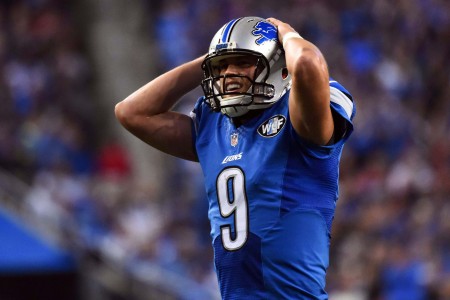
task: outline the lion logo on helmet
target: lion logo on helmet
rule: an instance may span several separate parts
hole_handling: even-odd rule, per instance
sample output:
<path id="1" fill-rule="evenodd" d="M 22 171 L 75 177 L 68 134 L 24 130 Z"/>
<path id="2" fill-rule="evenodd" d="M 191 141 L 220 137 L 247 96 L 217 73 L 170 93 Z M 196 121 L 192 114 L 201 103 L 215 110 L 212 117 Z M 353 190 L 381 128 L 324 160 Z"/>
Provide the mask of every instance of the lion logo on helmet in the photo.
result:
<path id="1" fill-rule="evenodd" d="M 255 40 L 256 44 L 260 45 L 267 41 L 276 41 L 278 37 L 278 35 L 276 27 L 272 24 L 266 21 L 261 21 L 256 24 L 252 33 L 255 36 L 259 36 L 259 38 Z"/>

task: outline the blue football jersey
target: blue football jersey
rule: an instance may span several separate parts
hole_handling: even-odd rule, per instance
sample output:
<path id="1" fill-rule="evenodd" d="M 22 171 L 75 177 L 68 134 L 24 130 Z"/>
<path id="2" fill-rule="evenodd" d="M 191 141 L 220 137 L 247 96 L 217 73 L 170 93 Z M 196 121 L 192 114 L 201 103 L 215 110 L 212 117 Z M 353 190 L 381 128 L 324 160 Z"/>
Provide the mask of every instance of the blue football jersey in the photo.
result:
<path id="1" fill-rule="evenodd" d="M 325 288 L 325 278 L 329 256 L 330 231 L 338 195 L 339 163 L 344 143 L 353 130 L 352 119 L 355 113 L 352 97 L 337 81 L 330 80 L 331 108 L 347 122 L 345 135 L 332 145 L 320 146 L 309 143 L 297 135 L 290 121 L 288 106 L 289 91 L 277 102 L 243 125 L 236 127 L 230 118 L 220 113 L 213 113 L 202 97 L 198 100 L 191 115 L 193 120 L 195 147 L 204 175 L 206 190 L 209 203 L 209 214 L 215 265 L 222 299 L 327 299 Z"/>

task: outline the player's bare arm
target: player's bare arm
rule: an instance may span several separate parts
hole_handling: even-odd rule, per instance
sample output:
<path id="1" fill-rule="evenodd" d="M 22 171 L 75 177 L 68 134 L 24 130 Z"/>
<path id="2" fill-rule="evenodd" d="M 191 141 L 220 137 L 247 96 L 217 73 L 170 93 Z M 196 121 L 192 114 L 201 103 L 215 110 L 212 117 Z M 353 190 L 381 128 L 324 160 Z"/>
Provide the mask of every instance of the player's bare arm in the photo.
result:
<path id="1" fill-rule="evenodd" d="M 267 19 L 278 28 L 278 36 L 280 41 L 283 45 L 285 52 L 287 67 L 292 79 L 292 84 L 289 102 L 289 111 L 292 124 L 297 133 L 304 138 L 318 145 L 324 145 L 328 143 L 332 137 L 334 129 L 333 118 L 331 111 L 330 104 L 329 76 L 326 62 L 320 50 L 313 44 L 296 35 L 296 31 L 288 24 L 280 21 L 274 18 Z"/>
<path id="2" fill-rule="evenodd" d="M 170 110 L 182 96 L 199 86 L 202 79 L 202 74 L 201 64 L 204 58 L 203 56 L 184 64 L 156 78 L 133 93 L 116 105 L 115 110 L 116 117 L 125 128 L 139 138 L 151 146 L 168 154 L 193 161 L 198 161 L 192 144 L 191 127 L 192 125 L 190 117 Z"/>

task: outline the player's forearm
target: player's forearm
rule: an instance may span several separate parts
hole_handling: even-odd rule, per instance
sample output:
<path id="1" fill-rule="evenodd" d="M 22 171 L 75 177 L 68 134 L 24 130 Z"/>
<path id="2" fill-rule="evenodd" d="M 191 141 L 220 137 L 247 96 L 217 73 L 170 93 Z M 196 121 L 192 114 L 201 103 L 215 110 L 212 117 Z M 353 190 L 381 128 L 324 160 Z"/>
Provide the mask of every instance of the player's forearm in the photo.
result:
<path id="1" fill-rule="evenodd" d="M 304 91 L 309 89 L 314 90 L 320 89 L 328 86 L 329 75 L 328 74 L 328 68 L 324 57 L 319 49 L 315 45 L 308 41 L 301 38 L 290 38 L 287 40 L 283 41 L 285 51 L 287 66 L 288 70 L 292 77 L 293 82 L 299 89 Z"/>
<path id="2" fill-rule="evenodd" d="M 290 106 L 294 116 L 294 111 L 299 112 L 298 117 L 293 119 L 294 127 L 301 136 L 317 144 L 322 145 L 328 143 L 333 133 L 334 127 L 330 107 L 330 98 L 328 69 L 324 57 L 318 48 L 308 41 L 301 39 L 290 39 L 285 43 L 285 48 L 287 67 L 292 79 L 292 84 L 290 102 Z"/>
<path id="3" fill-rule="evenodd" d="M 116 105 L 115 112 L 117 117 L 122 124 L 129 121 L 135 117 L 149 117 L 169 111 L 182 96 L 194 89 L 201 83 L 202 75 L 201 63 L 204 57 L 199 58 L 184 64 L 161 75 L 148 83 L 130 95 L 124 100 Z"/>
<path id="4" fill-rule="evenodd" d="M 321 145 L 326 144 L 330 139 L 333 133 L 334 128 L 330 105 L 329 76 L 326 62 L 320 50 L 312 43 L 304 39 L 288 24 L 270 17 L 269 21 L 276 25 L 278 30 L 278 39 L 282 43 L 285 53 L 287 68 L 292 80 L 289 102 L 291 117 L 291 121 L 297 133 L 304 138 Z"/>

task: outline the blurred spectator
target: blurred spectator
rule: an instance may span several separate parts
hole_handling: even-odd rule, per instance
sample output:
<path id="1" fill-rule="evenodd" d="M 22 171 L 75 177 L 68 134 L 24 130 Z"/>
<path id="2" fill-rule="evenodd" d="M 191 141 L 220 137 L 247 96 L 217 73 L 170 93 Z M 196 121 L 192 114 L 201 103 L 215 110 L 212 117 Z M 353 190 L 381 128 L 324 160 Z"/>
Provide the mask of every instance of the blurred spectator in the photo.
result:
<path id="1" fill-rule="evenodd" d="M 114 178 L 121 179 L 131 175 L 131 163 L 129 158 L 128 153 L 124 146 L 116 141 L 111 141 L 104 144 L 98 151 L 97 165 L 98 171 L 97 169 L 98 174 L 106 179 L 109 178 Z"/>
<path id="2" fill-rule="evenodd" d="M 381 272 L 381 283 L 382 289 L 381 294 L 383 299 L 392 300 L 410 299 L 411 300 L 424 300 L 429 298 L 427 295 L 427 272 L 425 263 L 419 260 L 414 259 L 411 255 L 411 246 L 401 240 L 391 241 L 387 261 Z"/>

